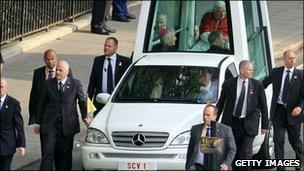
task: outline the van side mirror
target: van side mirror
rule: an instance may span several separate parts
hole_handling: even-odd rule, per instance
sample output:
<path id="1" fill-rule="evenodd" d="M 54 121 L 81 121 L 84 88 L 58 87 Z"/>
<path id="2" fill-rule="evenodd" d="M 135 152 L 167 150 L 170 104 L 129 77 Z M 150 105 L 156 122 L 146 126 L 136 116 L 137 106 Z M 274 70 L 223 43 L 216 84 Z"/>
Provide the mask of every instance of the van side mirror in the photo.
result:
<path id="1" fill-rule="evenodd" d="M 96 96 L 96 100 L 98 103 L 105 104 L 106 104 L 110 97 L 110 94 L 106 93 L 100 93 Z"/>

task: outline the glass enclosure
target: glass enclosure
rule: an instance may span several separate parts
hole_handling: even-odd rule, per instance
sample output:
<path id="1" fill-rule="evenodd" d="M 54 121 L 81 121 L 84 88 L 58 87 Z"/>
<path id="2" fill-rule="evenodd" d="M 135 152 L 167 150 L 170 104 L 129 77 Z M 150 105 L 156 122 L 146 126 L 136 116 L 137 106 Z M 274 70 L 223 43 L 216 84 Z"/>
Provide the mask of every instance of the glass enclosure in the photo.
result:
<path id="1" fill-rule="evenodd" d="M 231 22 L 230 17 L 230 10 L 228 1 L 212 1 L 194 0 L 182 1 L 163 0 L 159 1 L 152 1 L 151 9 L 148 24 L 147 35 L 145 42 L 145 52 L 203 52 L 214 53 L 233 54 Z"/>
<path id="2" fill-rule="evenodd" d="M 188 66 L 135 66 L 130 72 L 119 88 L 114 98 L 114 101 L 125 102 L 151 102 L 194 103 L 201 103 L 216 102 L 218 95 L 219 73 L 219 68 Z"/>
<path id="3" fill-rule="evenodd" d="M 269 66 L 268 61 L 270 61 L 270 56 L 269 51 L 267 54 L 267 47 L 266 41 L 267 43 L 266 35 L 267 35 L 266 31 L 267 31 L 266 27 L 263 26 L 261 18 L 261 14 L 259 6 L 259 1 L 243 1 L 244 11 L 245 17 L 246 29 L 248 41 L 249 58 L 253 63 L 255 70 L 253 77 L 259 80 L 263 79 L 265 77 L 269 74 L 269 69 L 271 69 L 270 64 Z"/>

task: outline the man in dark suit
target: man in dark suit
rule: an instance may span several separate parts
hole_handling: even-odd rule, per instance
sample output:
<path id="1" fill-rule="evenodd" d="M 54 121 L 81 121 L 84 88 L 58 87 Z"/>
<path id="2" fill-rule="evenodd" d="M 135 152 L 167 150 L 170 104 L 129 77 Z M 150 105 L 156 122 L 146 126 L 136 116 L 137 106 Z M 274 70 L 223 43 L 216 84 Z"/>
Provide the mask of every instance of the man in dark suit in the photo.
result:
<path id="1" fill-rule="evenodd" d="M 104 35 L 108 35 L 111 33 L 115 33 L 116 31 L 116 30 L 108 26 L 108 18 L 105 14 L 107 6 L 107 0 L 94 0 L 93 3 L 92 15 L 91 26 L 91 32 L 94 33 Z"/>
<path id="2" fill-rule="evenodd" d="M 271 105 L 271 116 L 270 118 L 273 124 L 274 138 L 275 155 L 276 159 L 284 159 L 284 144 L 286 129 L 288 134 L 288 138 L 291 145 L 296 154 L 296 158 L 304 162 L 303 153 L 303 145 L 300 136 L 301 115 L 300 114 L 304 106 L 304 100 L 302 95 L 303 93 L 303 74 L 301 71 L 294 67 L 296 62 L 296 57 L 294 52 L 288 50 L 284 52 L 283 56 L 283 60 L 285 65 L 274 69 L 270 72 L 269 76 L 264 79 L 263 82 L 265 88 L 272 83 L 273 89 L 273 93 Z M 277 169 L 282 170 L 286 169 L 283 167 Z"/>
<path id="3" fill-rule="evenodd" d="M 55 165 L 55 170 L 71 170 L 72 164 L 72 154 L 74 135 L 80 132 L 80 128 L 76 103 L 77 101 L 80 109 L 83 121 L 87 127 L 91 121 L 87 117 L 87 113 L 86 98 L 83 92 L 82 86 L 79 80 L 68 77 L 69 69 L 69 64 L 65 61 L 59 61 L 56 67 L 56 78 L 46 80 L 40 97 L 37 113 L 38 122 L 39 126 L 34 127 L 35 134 L 42 134 L 44 145 L 43 147 L 42 160 L 40 167 L 41 170 L 53 170 L 53 160 Z"/>
<path id="4" fill-rule="evenodd" d="M 218 31 L 212 31 L 209 35 L 208 37 L 208 41 L 210 45 L 210 47 L 207 51 L 207 52 L 216 53 L 229 53 L 229 50 L 227 49 L 225 49 L 225 39 L 223 35 Z"/>
<path id="5" fill-rule="evenodd" d="M 187 157 L 185 169 L 188 170 L 211 170 L 211 168 L 215 170 L 226 170 L 231 169 L 231 164 L 235 155 L 236 151 L 236 147 L 235 142 L 232 131 L 230 127 L 220 123 L 214 122 L 216 121 L 218 109 L 214 105 L 209 104 L 204 108 L 203 119 L 203 124 L 194 125 L 191 129 L 191 134 L 190 141 L 188 147 L 187 153 Z M 211 136 L 216 137 L 223 138 L 224 142 L 223 149 L 223 154 L 214 154 L 210 155 L 204 154 L 200 152 L 200 148 L 199 146 L 201 138 L 207 134 L 210 129 L 211 126 L 212 131 Z M 213 156 L 213 161 L 215 168 L 211 167 L 210 166 L 210 156 Z"/>
<path id="6" fill-rule="evenodd" d="M 235 159 L 251 159 L 253 154 L 252 148 L 252 144 L 255 137 L 258 133 L 260 116 L 261 114 L 262 122 L 262 126 L 261 133 L 263 134 L 268 132 L 269 125 L 268 120 L 268 114 L 265 93 L 262 83 L 256 80 L 251 78 L 253 73 L 253 66 L 251 62 L 247 60 L 242 60 L 239 65 L 239 69 L 240 73 L 238 77 L 232 78 L 227 80 L 223 83 L 220 97 L 218 101 L 217 106 L 219 110 L 219 114 L 217 119 L 219 119 L 221 113 L 223 112 L 223 114 L 221 122 L 232 127 L 232 129 L 235 139 L 237 147 L 237 153 Z"/>
<path id="7" fill-rule="evenodd" d="M 116 53 L 118 45 L 118 40 L 113 37 L 108 37 L 105 42 L 104 51 L 105 55 L 95 57 L 91 73 L 87 92 L 90 99 L 94 98 L 93 103 L 97 109 L 94 113 L 94 116 L 101 110 L 104 105 L 100 104 L 95 99 L 98 93 L 107 93 L 111 94 L 117 84 L 122 76 L 125 72 L 131 63 L 131 61 L 129 58 L 119 55 Z"/>
<path id="8" fill-rule="evenodd" d="M 38 122 L 36 117 L 38 102 L 39 104 L 39 98 L 41 94 L 42 90 L 45 80 L 50 79 L 55 77 L 56 67 L 58 58 L 56 53 L 54 49 L 49 49 L 44 52 L 44 58 L 45 66 L 35 69 L 34 72 L 32 82 L 32 86 L 30 94 L 29 105 L 29 120 L 28 125 L 32 125 L 36 126 L 37 122 Z M 40 134 L 40 138 L 41 154 L 43 147 L 42 134 Z M 72 77 L 72 72 L 70 71 L 68 76 Z"/>
<path id="9" fill-rule="evenodd" d="M 25 155 L 25 146 L 26 144 L 24 130 L 23 119 L 21 113 L 20 102 L 15 99 L 7 94 L 7 81 L 3 78 L 1 78 L 1 88 L 0 111 L 0 170 L 10 170 L 10 167 L 13 156 L 17 148 L 20 155 L 23 156 Z"/>
<path id="10" fill-rule="evenodd" d="M 56 67 L 58 58 L 56 53 L 54 49 L 49 49 L 44 52 L 44 58 L 45 66 L 35 69 L 34 72 L 32 82 L 32 86 L 30 94 L 29 105 L 29 120 L 28 124 L 31 125 L 35 123 L 37 119 L 35 118 L 39 101 L 39 97 L 41 94 L 42 88 L 44 84 L 45 80 L 50 79 L 55 77 Z"/>

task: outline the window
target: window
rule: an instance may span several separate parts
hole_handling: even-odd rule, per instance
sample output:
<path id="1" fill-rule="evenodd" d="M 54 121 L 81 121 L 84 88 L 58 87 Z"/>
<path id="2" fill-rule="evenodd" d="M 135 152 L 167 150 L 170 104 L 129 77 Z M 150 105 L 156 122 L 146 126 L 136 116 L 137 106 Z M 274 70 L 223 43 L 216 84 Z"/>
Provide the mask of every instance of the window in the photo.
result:
<path id="1" fill-rule="evenodd" d="M 113 101 L 126 102 L 156 102 L 163 103 L 161 102 L 182 103 L 199 103 L 216 102 L 218 94 L 218 84 L 219 70 L 218 68 L 186 66 L 136 66 L 131 71 L 124 81 Z"/>
<path id="2" fill-rule="evenodd" d="M 253 63 L 255 71 L 253 77 L 259 80 L 263 79 L 264 77 L 268 75 L 269 71 L 268 58 L 270 57 L 269 52 L 269 47 L 267 47 L 267 45 L 266 41 L 268 41 L 266 37 L 267 33 L 266 27 L 263 26 L 261 19 L 261 15 L 259 7 L 259 1 L 243 1 L 244 11 L 245 16 L 246 28 L 248 43 L 249 57 L 250 59 Z"/>
<path id="3" fill-rule="evenodd" d="M 145 48 L 145 52 L 201 52 L 216 53 L 231 54 L 233 53 L 232 40 L 232 36 L 230 16 L 230 10 L 228 1 L 203 1 L 199 0 L 187 1 L 181 1 L 163 0 L 161 1 L 152 1 L 152 5 L 149 18 Z"/>
<path id="4" fill-rule="evenodd" d="M 229 79 L 230 78 L 238 76 L 238 74 L 235 66 L 234 63 L 230 63 L 225 72 L 225 80 Z"/>

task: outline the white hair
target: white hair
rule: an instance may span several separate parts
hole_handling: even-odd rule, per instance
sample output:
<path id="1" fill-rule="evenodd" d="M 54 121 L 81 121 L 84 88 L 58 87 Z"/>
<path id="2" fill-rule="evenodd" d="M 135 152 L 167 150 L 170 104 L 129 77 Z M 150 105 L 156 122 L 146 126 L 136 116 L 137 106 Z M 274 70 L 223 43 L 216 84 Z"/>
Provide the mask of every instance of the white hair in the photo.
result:
<path id="1" fill-rule="evenodd" d="M 225 2 L 223 1 L 216 1 L 214 5 L 214 9 L 213 7 L 214 10 L 220 8 L 221 8 L 225 9 L 226 5 L 225 7 Z"/>

